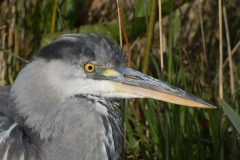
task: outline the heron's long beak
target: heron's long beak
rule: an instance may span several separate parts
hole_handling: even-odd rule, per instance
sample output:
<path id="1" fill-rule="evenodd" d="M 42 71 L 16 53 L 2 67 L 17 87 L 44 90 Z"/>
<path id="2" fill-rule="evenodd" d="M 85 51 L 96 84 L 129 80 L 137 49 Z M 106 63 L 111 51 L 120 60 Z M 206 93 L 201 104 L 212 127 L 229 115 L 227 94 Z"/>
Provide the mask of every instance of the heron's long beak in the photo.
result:
<path id="1" fill-rule="evenodd" d="M 101 79 L 109 80 L 116 89 L 116 90 L 120 92 L 129 93 L 140 97 L 151 98 L 168 102 L 181 105 L 202 108 L 214 108 L 216 107 L 195 96 L 182 90 L 182 89 L 172 86 L 166 83 L 151 77 L 129 68 L 123 67 L 120 68 L 114 69 L 108 69 L 102 72 L 101 75 Z M 98 79 L 100 75 L 98 73 Z"/>

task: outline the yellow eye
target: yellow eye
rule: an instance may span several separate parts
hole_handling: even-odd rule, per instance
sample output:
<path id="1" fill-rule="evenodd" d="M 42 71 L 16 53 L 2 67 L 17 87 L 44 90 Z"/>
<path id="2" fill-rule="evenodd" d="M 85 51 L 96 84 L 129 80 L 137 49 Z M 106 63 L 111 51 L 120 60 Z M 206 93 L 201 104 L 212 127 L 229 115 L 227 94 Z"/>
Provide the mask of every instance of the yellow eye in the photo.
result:
<path id="1" fill-rule="evenodd" d="M 95 65 L 91 63 L 86 63 L 84 66 L 85 71 L 89 73 L 91 73 L 95 71 Z"/>

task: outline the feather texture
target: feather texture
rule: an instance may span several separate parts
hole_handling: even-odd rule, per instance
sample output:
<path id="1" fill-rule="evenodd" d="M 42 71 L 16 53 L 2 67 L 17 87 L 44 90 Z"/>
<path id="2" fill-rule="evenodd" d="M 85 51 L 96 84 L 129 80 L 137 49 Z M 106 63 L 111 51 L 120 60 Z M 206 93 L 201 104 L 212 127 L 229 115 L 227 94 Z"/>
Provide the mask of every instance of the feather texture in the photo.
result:
<path id="1" fill-rule="evenodd" d="M 0 159 L 7 160 L 72 160 L 76 159 L 91 160 L 95 159 L 108 160 L 115 160 L 119 159 L 123 137 L 122 119 L 115 109 L 118 107 L 116 103 L 110 100 L 102 98 L 102 93 L 114 91 L 107 81 L 101 81 L 90 79 L 83 69 L 83 65 L 90 61 L 100 68 L 107 68 L 123 66 L 125 63 L 125 56 L 121 50 L 109 37 L 105 36 L 100 37 L 95 35 L 74 34 L 72 35 L 65 35 L 56 40 L 51 44 L 42 49 L 20 73 L 12 87 L 0 87 Z"/>

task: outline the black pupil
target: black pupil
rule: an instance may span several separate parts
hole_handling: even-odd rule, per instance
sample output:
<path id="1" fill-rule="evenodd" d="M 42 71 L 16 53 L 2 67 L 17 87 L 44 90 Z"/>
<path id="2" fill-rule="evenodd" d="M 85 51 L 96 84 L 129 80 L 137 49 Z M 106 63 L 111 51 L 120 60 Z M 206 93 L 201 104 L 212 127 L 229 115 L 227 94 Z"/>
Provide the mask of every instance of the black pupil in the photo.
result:
<path id="1" fill-rule="evenodd" d="M 88 66 L 88 69 L 91 70 L 94 68 L 92 66 Z"/>

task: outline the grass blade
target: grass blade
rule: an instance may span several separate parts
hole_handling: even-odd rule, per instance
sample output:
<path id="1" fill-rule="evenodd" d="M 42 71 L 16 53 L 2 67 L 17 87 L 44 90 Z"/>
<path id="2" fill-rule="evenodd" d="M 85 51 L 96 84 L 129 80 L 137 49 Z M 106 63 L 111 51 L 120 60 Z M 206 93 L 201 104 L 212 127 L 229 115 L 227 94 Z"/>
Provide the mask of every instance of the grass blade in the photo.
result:
<path id="1" fill-rule="evenodd" d="M 218 101 L 220 105 L 226 113 L 228 117 L 240 135 L 240 116 L 230 107 L 232 106 L 230 106 L 224 101 L 220 99 Z"/>

